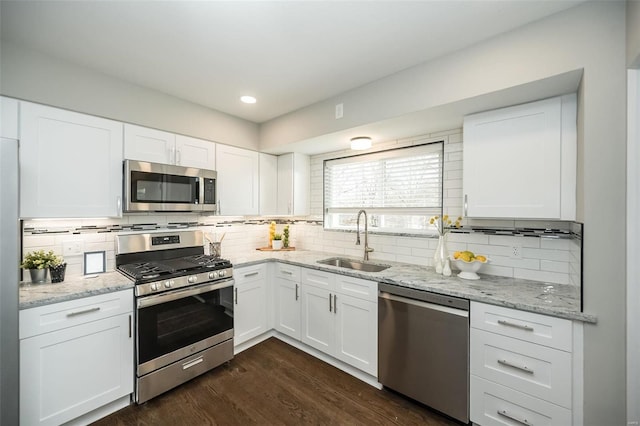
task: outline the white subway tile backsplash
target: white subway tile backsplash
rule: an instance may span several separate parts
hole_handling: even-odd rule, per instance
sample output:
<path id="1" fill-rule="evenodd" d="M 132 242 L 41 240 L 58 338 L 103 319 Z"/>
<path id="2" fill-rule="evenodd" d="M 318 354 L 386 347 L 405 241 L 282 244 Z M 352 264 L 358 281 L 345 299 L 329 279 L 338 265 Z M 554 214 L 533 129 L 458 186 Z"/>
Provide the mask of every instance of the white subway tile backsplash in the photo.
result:
<path id="1" fill-rule="evenodd" d="M 493 245 L 497 245 L 511 247 L 517 247 L 540 248 L 540 238 L 532 238 L 517 236 L 489 235 L 489 244 Z"/>
<path id="2" fill-rule="evenodd" d="M 570 253 L 568 251 L 558 250 L 534 249 L 535 248 L 522 248 L 522 257 L 535 258 L 545 260 L 568 262 L 570 261 L 571 257 Z"/>
<path id="3" fill-rule="evenodd" d="M 559 284 L 569 284 L 569 274 L 565 273 L 561 273 L 544 271 L 540 271 L 524 269 L 514 269 L 514 278 L 527 279 L 532 280 L 552 283 Z"/>
<path id="4" fill-rule="evenodd" d="M 564 273 L 570 273 L 570 264 L 566 262 L 561 262 L 546 260 L 540 260 L 540 269 L 544 271 Z"/>

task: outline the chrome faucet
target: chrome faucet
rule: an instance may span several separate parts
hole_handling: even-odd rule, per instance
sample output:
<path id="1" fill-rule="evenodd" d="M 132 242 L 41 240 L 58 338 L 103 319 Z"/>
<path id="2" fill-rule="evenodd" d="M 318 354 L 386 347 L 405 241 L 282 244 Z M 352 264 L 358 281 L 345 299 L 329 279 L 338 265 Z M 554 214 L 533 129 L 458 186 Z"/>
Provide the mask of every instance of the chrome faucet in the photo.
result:
<path id="1" fill-rule="evenodd" d="M 375 250 L 372 248 L 368 247 L 368 224 L 367 215 L 366 211 L 363 209 L 358 212 L 357 219 L 357 234 L 356 245 L 360 245 L 360 232 L 359 228 L 360 218 L 361 214 L 364 214 L 364 259 L 365 261 L 369 260 L 369 253 Z"/>

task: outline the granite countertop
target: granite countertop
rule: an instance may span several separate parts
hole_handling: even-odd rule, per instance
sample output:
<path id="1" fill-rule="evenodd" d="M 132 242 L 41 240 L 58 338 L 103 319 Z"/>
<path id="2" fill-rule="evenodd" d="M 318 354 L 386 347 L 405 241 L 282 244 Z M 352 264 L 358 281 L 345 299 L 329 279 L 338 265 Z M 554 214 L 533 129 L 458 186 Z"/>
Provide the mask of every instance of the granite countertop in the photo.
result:
<path id="1" fill-rule="evenodd" d="M 76 299 L 133 288 L 134 286 L 133 282 L 118 272 L 114 271 L 96 275 L 95 278 L 74 277 L 65 279 L 62 283 L 45 283 L 39 284 L 21 283 L 19 289 L 19 309 L 21 310 Z"/>
<path id="2" fill-rule="evenodd" d="M 481 280 L 467 280 L 456 277 L 456 272 L 450 277 L 445 277 L 430 267 L 395 262 L 371 261 L 371 263 L 390 265 L 388 269 L 377 273 L 359 271 L 316 263 L 319 260 L 339 256 L 334 253 L 326 253 L 310 251 L 277 251 L 261 252 L 257 251 L 241 256 L 236 256 L 230 259 L 236 268 L 271 261 L 276 261 L 319 270 L 339 273 L 345 275 L 442 294 L 459 297 L 475 301 L 563 318 L 591 323 L 597 323 L 597 316 L 580 311 L 580 287 L 480 274 Z"/>
<path id="3" fill-rule="evenodd" d="M 475 301 L 596 324 L 597 316 L 580 311 L 580 288 L 571 285 L 553 284 L 535 281 L 486 275 L 480 274 L 481 280 L 464 280 L 454 275 L 446 278 L 430 267 L 394 262 L 372 262 L 391 266 L 382 272 L 365 272 L 316 263 L 320 260 L 340 255 L 333 253 L 325 253 L 313 251 L 252 251 L 240 256 L 234 256 L 230 258 L 235 268 L 272 261 L 276 261 L 314 269 L 320 270 L 447 295 L 459 297 Z M 20 284 L 20 310 L 49 304 L 132 288 L 134 282 L 115 271 L 97 275 L 95 278 L 76 277 L 57 284 Z"/>

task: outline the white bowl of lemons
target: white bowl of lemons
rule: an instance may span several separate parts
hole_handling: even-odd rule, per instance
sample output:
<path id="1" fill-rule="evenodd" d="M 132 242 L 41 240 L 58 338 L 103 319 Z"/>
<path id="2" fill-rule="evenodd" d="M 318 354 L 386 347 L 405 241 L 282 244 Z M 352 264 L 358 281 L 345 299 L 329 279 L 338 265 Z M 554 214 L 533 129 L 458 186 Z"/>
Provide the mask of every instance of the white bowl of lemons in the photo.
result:
<path id="1" fill-rule="evenodd" d="M 452 256 L 452 260 L 456 267 L 461 271 L 457 276 L 461 278 L 471 280 L 477 280 L 481 278 L 476 274 L 484 263 L 490 262 L 486 256 L 480 255 L 476 255 L 470 251 L 464 251 L 460 252 L 456 251 Z"/>

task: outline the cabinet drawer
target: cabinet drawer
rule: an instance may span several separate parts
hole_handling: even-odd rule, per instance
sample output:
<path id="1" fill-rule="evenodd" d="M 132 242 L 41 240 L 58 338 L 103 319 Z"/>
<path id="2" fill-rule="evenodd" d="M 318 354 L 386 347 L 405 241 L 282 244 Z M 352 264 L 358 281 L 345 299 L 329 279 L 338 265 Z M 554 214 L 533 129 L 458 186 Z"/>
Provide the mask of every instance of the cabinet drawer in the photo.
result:
<path id="1" fill-rule="evenodd" d="M 21 339 L 105 318 L 133 311 L 133 289 L 94 296 L 23 310 L 19 314 L 19 334 Z"/>
<path id="2" fill-rule="evenodd" d="M 316 287 L 331 290 L 335 290 L 336 275 L 331 273 L 312 269 L 303 268 L 301 272 L 302 276 L 302 283 Z"/>
<path id="3" fill-rule="evenodd" d="M 301 268 L 296 266 L 291 265 L 282 263 L 276 263 L 276 277 L 277 277 L 293 281 L 300 282 L 301 274 Z"/>
<path id="4" fill-rule="evenodd" d="M 234 278 L 237 285 L 241 285 L 246 282 L 249 282 L 261 280 L 266 280 L 266 264 L 259 264 L 261 265 L 250 266 L 239 268 L 234 268 Z"/>
<path id="5" fill-rule="evenodd" d="M 378 292 L 377 282 L 363 279 L 339 275 L 336 279 L 336 291 L 337 291 L 343 294 L 371 301 L 377 302 Z"/>
<path id="6" fill-rule="evenodd" d="M 471 302 L 471 327 L 543 345 L 570 352 L 572 348 L 572 321 L 529 312 L 525 312 L 512 309 L 475 302 Z"/>
<path id="7" fill-rule="evenodd" d="M 470 373 L 567 408 L 571 408 L 572 398 L 572 362 L 572 358 L 570 353 L 475 329 L 471 329 L 470 362 Z"/>
<path id="8" fill-rule="evenodd" d="M 533 397 L 472 375 L 470 382 L 470 418 L 472 422 L 484 426 L 509 425 L 507 426 L 522 425 L 549 426 L 553 425 L 564 426 L 571 425 L 572 415 L 570 410 Z"/>

